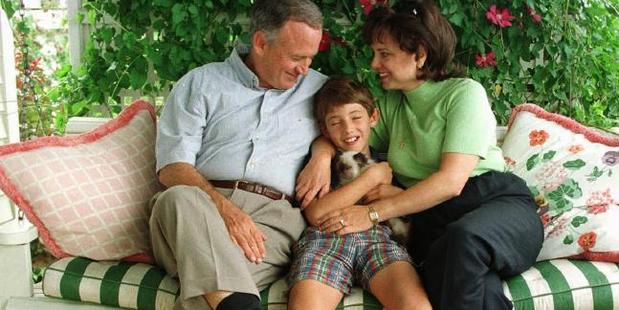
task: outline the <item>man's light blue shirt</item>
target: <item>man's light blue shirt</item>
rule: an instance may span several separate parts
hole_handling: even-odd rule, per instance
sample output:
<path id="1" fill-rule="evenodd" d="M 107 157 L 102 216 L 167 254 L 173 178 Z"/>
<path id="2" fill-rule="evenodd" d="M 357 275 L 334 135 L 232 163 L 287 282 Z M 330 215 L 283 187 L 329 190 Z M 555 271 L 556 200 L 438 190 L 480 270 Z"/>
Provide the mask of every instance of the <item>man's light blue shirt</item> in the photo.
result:
<path id="1" fill-rule="evenodd" d="M 160 118 L 156 145 L 157 171 L 172 163 L 182 162 L 192 164 L 207 180 L 248 180 L 273 187 L 289 195 L 293 194 L 296 176 L 302 167 L 312 141 L 320 133 L 313 116 L 313 96 L 326 80 L 325 76 L 311 69 L 307 76 L 301 76 L 293 87 L 286 90 L 260 88 L 257 76 L 246 66 L 237 50 L 248 51 L 247 47 L 239 47 L 223 62 L 207 64 L 191 71 L 179 80 L 167 99 Z"/>

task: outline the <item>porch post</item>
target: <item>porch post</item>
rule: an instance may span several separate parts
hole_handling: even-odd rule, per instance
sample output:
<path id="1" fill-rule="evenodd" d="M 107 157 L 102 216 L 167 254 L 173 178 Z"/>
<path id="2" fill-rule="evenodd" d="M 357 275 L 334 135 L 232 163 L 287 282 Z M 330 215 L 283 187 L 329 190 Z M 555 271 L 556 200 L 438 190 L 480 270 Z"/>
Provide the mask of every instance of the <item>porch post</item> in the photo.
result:
<path id="1" fill-rule="evenodd" d="M 67 9 L 69 41 L 69 48 L 70 62 L 74 71 L 76 70 L 80 63 L 85 46 L 89 31 L 87 24 L 78 21 L 77 16 L 82 6 L 82 0 L 72 0 L 67 2 Z"/>
<path id="2" fill-rule="evenodd" d="M 18 219 L 15 215 L 15 208 L 4 194 L 0 191 L 0 257 L 3 261 L 0 265 L 0 301 L 2 297 L 15 296 L 32 296 L 33 291 L 31 257 L 30 252 L 30 242 L 37 238 L 36 229 L 25 219 Z M 17 108 L 17 97 L 15 81 L 16 74 L 15 70 L 13 34 L 4 10 L 0 9 L 0 115 L 0 145 L 10 143 L 19 142 L 19 126 Z"/>

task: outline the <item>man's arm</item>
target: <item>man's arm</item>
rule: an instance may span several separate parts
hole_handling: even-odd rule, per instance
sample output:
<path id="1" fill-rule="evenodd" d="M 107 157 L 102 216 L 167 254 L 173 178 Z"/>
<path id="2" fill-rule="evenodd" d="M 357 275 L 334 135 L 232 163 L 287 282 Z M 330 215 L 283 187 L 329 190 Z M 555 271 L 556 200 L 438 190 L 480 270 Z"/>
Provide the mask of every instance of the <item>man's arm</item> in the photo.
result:
<path id="1" fill-rule="evenodd" d="M 335 154 L 335 147 L 328 139 L 321 135 L 313 141 L 310 151 L 311 155 L 310 159 L 297 178 L 297 184 L 295 188 L 296 196 L 301 205 L 301 209 L 305 209 L 314 198 L 320 198 L 329 192 L 330 188 L 331 174 L 331 160 Z"/>
<path id="2" fill-rule="evenodd" d="M 184 185 L 195 186 L 199 188 L 209 195 L 214 202 L 227 228 L 231 238 L 243 251 L 249 260 L 256 263 L 260 263 L 264 258 L 266 254 L 266 250 L 264 245 L 265 235 L 258 228 L 250 216 L 245 213 L 228 199 L 217 191 L 193 166 L 187 163 L 175 163 L 164 166 L 159 172 L 159 181 L 168 188 L 177 185 Z"/>
<path id="3" fill-rule="evenodd" d="M 391 184 L 392 170 L 386 161 L 372 165 L 363 173 L 356 178 L 351 182 L 335 190 L 328 193 L 322 197 L 312 201 L 304 211 L 306 218 L 311 225 L 317 226 L 319 218 L 332 211 L 345 208 L 355 204 L 367 194 L 372 189 L 382 184 Z"/>

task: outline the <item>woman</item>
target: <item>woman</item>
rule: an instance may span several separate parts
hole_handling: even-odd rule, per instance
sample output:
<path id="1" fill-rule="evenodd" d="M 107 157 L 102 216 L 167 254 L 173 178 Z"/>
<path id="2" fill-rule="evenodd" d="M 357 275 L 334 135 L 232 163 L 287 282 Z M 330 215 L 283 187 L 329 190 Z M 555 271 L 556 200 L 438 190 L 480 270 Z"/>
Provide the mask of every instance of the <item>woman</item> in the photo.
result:
<path id="1" fill-rule="evenodd" d="M 408 249 L 418 269 L 434 309 L 511 309 L 511 303 L 503 294 L 501 279 L 521 273 L 533 264 L 541 247 L 543 236 L 542 225 L 536 213 L 536 205 L 524 181 L 512 174 L 505 172 L 501 150 L 496 146 L 495 127 L 496 123 L 483 87 L 475 81 L 459 77 L 452 65 L 456 41 L 454 31 L 435 5 L 429 1 L 399 1 L 394 8 L 378 7 L 371 12 L 364 28 L 364 38 L 374 51 L 371 67 L 379 76 L 382 85 L 388 92 L 378 105 L 382 116 L 373 130 L 370 145 L 379 152 L 388 152 L 388 160 L 398 181 L 404 186 L 405 190 L 389 185 L 382 185 L 367 194 L 368 206 L 354 206 L 329 213 L 319 220 L 320 227 L 341 234 L 362 231 L 371 227 L 376 217 L 380 221 L 406 215 L 413 224 Z M 299 178 L 298 195 L 310 200 L 321 187 L 311 186 L 315 178 L 308 177 L 313 171 L 307 169 Z M 332 147 L 321 140 L 313 146 L 315 167 L 323 166 Z M 327 173 L 323 167 L 318 175 Z M 337 226 L 343 220 L 346 224 Z"/>

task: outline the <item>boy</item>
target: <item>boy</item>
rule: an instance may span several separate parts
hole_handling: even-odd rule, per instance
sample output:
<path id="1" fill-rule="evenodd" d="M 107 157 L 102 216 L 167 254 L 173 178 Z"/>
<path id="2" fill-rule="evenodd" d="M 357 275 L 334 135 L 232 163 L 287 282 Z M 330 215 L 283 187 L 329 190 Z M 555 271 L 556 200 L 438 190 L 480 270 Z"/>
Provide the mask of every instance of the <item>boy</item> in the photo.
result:
<path id="1" fill-rule="evenodd" d="M 392 173 L 388 164 L 384 162 L 372 165 L 354 180 L 315 200 L 304 211 L 305 217 L 312 226 L 308 227 L 293 249 L 294 259 L 289 278 L 292 287 L 290 292 L 289 309 L 335 309 L 344 294 L 349 294 L 354 282 L 360 283 L 363 288 L 373 293 L 387 309 L 430 309 L 430 305 L 419 278 L 412 266 L 407 251 L 390 238 L 391 231 L 386 226 L 378 224 L 377 218 L 372 218 L 372 211 L 366 206 L 355 206 L 356 202 L 367 196 L 370 191 L 380 185 L 391 183 Z M 378 121 L 379 113 L 368 90 L 354 80 L 347 78 L 330 78 L 316 95 L 314 111 L 322 132 L 340 151 L 358 151 L 370 156 L 368 140 L 371 129 Z M 321 223 L 321 217 L 338 210 L 352 207 L 359 210 L 357 217 L 348 219 L 349 224 L 363 222 L 370 228 L 364 232 L 346 233 L 347 222 L 343 219 L 333 223 Z"/>

